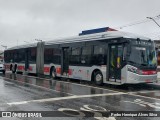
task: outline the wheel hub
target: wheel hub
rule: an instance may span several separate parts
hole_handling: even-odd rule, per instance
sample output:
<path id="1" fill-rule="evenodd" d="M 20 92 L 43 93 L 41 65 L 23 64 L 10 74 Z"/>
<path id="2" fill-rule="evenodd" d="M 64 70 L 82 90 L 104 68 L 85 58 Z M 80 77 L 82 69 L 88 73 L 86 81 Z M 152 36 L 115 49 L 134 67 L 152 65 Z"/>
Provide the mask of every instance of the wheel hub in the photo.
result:
<path id="1" fill-rule="evenodd" d="M 97 74 L 96 77 L 96 81 L 101 81 L 102 77 L 100 74 Z"/>

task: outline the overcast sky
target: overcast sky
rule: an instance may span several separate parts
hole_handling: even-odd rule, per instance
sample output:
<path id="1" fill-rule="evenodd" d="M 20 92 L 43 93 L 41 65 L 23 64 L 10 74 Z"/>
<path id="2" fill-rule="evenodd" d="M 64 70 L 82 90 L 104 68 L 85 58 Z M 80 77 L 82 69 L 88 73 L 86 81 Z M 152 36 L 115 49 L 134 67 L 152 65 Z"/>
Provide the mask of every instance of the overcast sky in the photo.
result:
<path id="1" fill-rule="evenodd" d="M 35 39 L 50 40 L 61 37 L 66 37 L 78 35 L 82 30 L 97 28 L 102 27 L 106 27 L 108 26 L 112 28 L 117 28 L 121 26 L 130 24 L 135 23 L 139 21 L 146 21 L 143 23 L 132 26 L 125 27 L 118 30 L 125 31 L 135 33 L 148 36 L 154 39 L 160 39 L 160 28 L 153 21 L 148 19 L 146 23 L 147 17 L 154 17 L 160 15 L 160 0 L 0 0 L 0 45 L 0 49 L 4 49 L 1 45 L 5 45 L 9 47 L 16 46 L 16 45 L 25 44 L 24 40 L 30 42 L 35 42 Z M 160 18 L 155 20 L 160 24 Z"/>

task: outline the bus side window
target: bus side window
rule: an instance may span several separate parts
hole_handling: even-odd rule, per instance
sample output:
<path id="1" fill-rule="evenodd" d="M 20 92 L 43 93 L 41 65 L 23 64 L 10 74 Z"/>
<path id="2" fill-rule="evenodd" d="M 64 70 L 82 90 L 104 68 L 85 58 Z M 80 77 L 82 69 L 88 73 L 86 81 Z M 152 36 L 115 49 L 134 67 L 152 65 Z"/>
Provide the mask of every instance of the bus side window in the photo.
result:
<path id="1" fill-rule="evenodd" d="M 102 65 L 106 64 L 106 57 L 105 52 L 104 45 L 97 45 L 99 46 L 94 46 L 94 50 L 93 55 L 92 63 L 96 65 Z"/>
<path id="2" fill-rule="evenodd" d="M 21 50 L 20 48 L 19 54 L 19 58 L 18 56 L 19 62 L 24 63 L 25 61 L 25 51 L 23 47 Z"/>
<path id="3" fill-rule="evenodd" d="M 52 50 L 53 50 L 51 57 L 52 55 L 51 60 L 51 61 L 56 64 L 60 64 L 61 62 L 61 50 L 57 48 L 53 48 Z"/>
<path id="4" fill-rule="evenodd" d="M 15 62 L 19 62 L 18 56 L 19 54 L 17 53 L 19 52 L 15 50 L 14 58 Z"/>
<path id="5" fill-rule="evenodd" d="M 80 64 L 80 58 L 81 48 L 79 47 L 75 48 L 73 47 L 71 51 L 70 60 L 69 58 L 69 63 L 73 65 L 77 65 Z"/>
<path id="6" fill-rule="evenodd" d="M 92 46 L 84 46 L 86 47 L 82 47 L 82 51 L 81 60 L 81 64 L 86 64 L 87 65 L 91 64 L 91 56 L 92 50 Z"/>
<path id="7" fill-rule="evenodd" d="M 53 48 L 45 48 L 44 53 L 44 63 L 47 64 L 54 63 L 53 60 L 54 59 L 53 54 Z M 33 51 L 32 55 L 34 56 L 35 55 L 35 51 L 33 49 L 32 53 Z"/>

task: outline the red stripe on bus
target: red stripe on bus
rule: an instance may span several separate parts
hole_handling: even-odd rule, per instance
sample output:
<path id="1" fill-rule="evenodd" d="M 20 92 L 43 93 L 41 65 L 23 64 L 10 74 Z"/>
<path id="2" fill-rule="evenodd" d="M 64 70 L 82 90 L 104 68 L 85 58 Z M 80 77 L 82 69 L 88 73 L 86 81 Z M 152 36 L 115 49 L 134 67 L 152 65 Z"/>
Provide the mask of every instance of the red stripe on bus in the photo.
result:
<path id="1" fill-rule="evenodd" d="M 56 68 L 56 73 L 59 74 L 61 74 L 61 68 L 59 67 Z"/>
<path id="2" fill-rule="evenodd" d="M 32 71 L 33 70 L 31 65 L 30 67 L 29 65 L 29 71 Z"/>
<path id="3" fill-rule="evenodd" d="M 18 66 L 17 69 L 20 70 L 24 70 L 24 66 Z"/>
<path id="4" fill-rule="evenodd" d="M 44 72 L 45 72 L 49 73 L 50 71 L 50 67 L 44 67 Z"/>
<path id="5" fill-rule="evenodd" d="M 157 72 L 153 70 L 145 70 L 147 71 L 143 70 L 142 69 L 142 74 L 145 75 L 150 75 L 158 73 Z"/>
<path id="6" fill-rule="evenodd" d="M 69 75 L 72 75 L 72 69 L 69 69 Z"/>

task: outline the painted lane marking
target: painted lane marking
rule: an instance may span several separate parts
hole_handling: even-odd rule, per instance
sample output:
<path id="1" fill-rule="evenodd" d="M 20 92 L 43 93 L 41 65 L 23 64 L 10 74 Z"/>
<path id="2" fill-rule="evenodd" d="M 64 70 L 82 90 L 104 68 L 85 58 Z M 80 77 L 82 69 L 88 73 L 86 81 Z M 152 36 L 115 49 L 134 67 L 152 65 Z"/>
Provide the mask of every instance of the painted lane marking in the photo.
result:
<path id="1" fill-rule="evenodd" d="M 128 95 L 140 97 L 150 99 L 155 100 L 159 100 L 160 102 L 160 99 L 151 97 L 144 96 L 131 93 L 127 93 Z"/>
<path id="2" fill-rule="evenodd" d="M 156 92 L 160 92 L 160 90 L 154 90 L 150 91 L 141 91 L 137 93 L 147 93 Z"/>
<path id="3" fill-rule="evenodd" d="M 156 109 L 160 109 L 160 103 L 154 102 L 153 103 L 144 101 L 140 99 L 136 99 L 133 101 L 122 101 L 120 102 L 125 102 L 139 105 L 143 107 L 147 107 L 148 106 Z"/>
<path id="4" fill-rule="evenodd" d="M 132 94 L 145 93 L 158 92 L 160 92 L 160 90 L 151 90 L 149 91 L 143 91 L 131 92 L 127 92 L 130 94 L 131 93 Z"/>
<path id="5" fill-rule="evenodd" d="M 36 100 L 24 101 L 16 102 L 6 103 L 9 105 L 18 105 L 25 104 L 33 102 L 39 103 L 46 102 L 50 102 L 62 100 L 76 99 L 81 98 L 86 98 L 90 97 L 88 98 L 92 97 L 105 96 L 119 95 L 128 94 L 126 93 L 118 92 L 120 93 L 114 93 L 100 94 L 86 95 L 81 95 L 77 96 L 77 95 L 72 96 L 60 97 L 54 98 L 40 99 Z"/>

